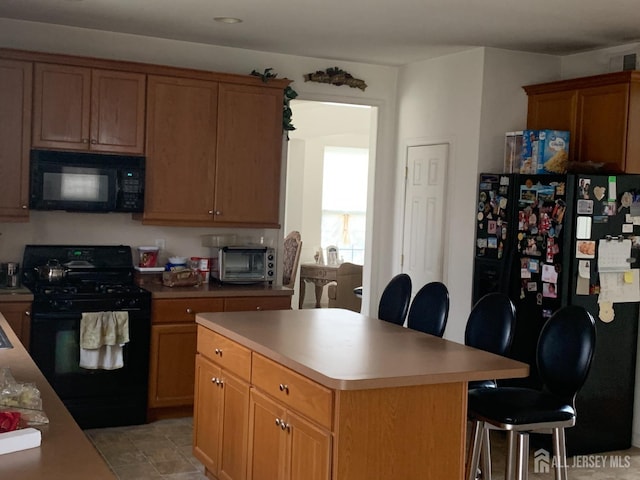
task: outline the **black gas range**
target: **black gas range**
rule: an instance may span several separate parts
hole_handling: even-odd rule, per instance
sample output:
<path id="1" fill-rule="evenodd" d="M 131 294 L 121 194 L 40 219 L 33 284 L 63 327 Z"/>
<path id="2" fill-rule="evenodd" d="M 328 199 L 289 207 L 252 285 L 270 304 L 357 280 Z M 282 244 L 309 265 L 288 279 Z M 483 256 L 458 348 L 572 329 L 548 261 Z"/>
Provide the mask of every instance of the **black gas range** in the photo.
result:
<path id="1" fill-rule="evenodd" d="M 149 362 L 151 294 L 135 284 L 131 248 L 127 246 L 27 245 L 24 252 L 22 280 L 24 285 L 32 291 L 34 296 L 31 312 L 30 354 L 81 428 L 92 428 L 145 423 L 146 419 Z M 122 346 L 123 367 L 113 369 L 80 367 L 80 324 L 83 314 L 89 312 L 126 312 L 128 317 L 129 341 Z M 46 276 L 47 266 L 57 269 L 55 276 Z"/>

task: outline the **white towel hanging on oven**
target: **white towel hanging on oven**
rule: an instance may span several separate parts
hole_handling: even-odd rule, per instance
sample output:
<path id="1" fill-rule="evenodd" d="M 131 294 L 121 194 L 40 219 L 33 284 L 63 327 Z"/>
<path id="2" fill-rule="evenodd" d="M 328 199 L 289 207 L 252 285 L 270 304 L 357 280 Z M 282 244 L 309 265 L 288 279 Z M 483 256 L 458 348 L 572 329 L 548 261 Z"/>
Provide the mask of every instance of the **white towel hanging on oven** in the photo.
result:
<path id="1" fill-rule="evenodd" d="M 88 369 L 105 369 L 110 370 L 124 367 L 122 346 L 129 341 L 128 312 L 86 312 L 82 314 L 80 325 L 80 367 Z"/>

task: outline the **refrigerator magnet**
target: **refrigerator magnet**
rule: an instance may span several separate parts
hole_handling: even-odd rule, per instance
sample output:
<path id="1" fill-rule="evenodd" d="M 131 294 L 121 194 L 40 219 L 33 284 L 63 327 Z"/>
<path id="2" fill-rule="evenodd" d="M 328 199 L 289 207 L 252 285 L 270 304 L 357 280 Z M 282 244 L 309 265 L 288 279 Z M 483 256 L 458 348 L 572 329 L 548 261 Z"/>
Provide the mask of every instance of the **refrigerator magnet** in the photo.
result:
<path id="1" fill-rule="evenodd" d="M 580 215 L 589 215 L 593 214 L 593 200 L 578 199 L 577 204 L 577 213 Z"/>
<path id="2" fill-rule="evenodd" d="M 596 246 L 595 241 L 578 240 L 576 243 L 576 258 L 595 258 L 595 250 Z"/>
<path id="3" fill-rule="evenodd" d="M 622 225 L 622 233 L 628 233 L 626 234 L 633 233 L 633 227 L 634 227 L 633 223 L 626 223 Z"/>
<path id="4" fill-rule="evenodd" d="M 589 199 L 590 197 L 590 189 L 591 179 L 587 178 L 580 178 L 579 181 L 579 192 L 580 196 L 584 199 Z"/>
<path id="5" fill-rule="evenodd" d="M 557 283 L 558 273 L 554 265 L 547 264 L 543 264 L 542 269 L 542 276 L 541 278 L 543 282 L 553 283 Z"/>
<path id="6" fill-rule="evenodd" d="M 543 283 L 543 294 L 542 292 L 543 297 L 552 298 L 557 298 L 556 284 L 554 283 Z"/>
<path id="7" fill-rule="evenodd" d="M 536 292 L 537 290 L 537 282 L 527 282 L 527 290 L 530 292 Z"/>
<path id="8" fill-rule="evenodd" d="M 534 203 L 537 199 L 537 190 L 534 188 L 530 188 L 523 184 L 520 188 L 520 202 L 525 203 Z"/>
<path id="9" fill-rule="evenodd" d="M 613 308 L 613 304 L 610 302 L 599 302 L 599 319 L 605 323 L 609 323 L 614 320 L 615 314 Z"/>
<path id="10" fill-rule="evenodd" d="M 617 211 L 617 205 L 615 201 L 611 202 L 607 202 L 604 206 L 604 207 L 603 211 L 604 215 L 611 216 L 616 215 Z"/>
<path id="11" fill-rule="evenodd" d="M 616 176 L 609 176 L 608 179 L 609 192 L 608 196 L 608 200 L 611 202 L 615 201 L 617 196 L 616 180 Z"/>
<path id="12" fill-rule="evenodd" d="M 602 201 L 604 197 L 606 192 L 606 188 L 601 186 L 597 186 L 593 188 L 593 192 L 595 197 L 598 201 Z"/>
<path id="13" fill-rule="evenodd" d="M 530 270 L 527 268 L 522 268 L 521 271 L 521 279 L 530 279 L 532 276 Z"/>

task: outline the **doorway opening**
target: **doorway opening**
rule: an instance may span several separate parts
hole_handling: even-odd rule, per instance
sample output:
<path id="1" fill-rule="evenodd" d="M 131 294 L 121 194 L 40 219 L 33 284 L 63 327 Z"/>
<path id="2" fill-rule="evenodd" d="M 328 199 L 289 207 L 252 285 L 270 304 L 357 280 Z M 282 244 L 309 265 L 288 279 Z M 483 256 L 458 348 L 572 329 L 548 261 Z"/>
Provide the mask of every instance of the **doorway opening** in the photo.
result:
<path id="1" fill-rule="evenodd" d="M 316 263 L 316 257 L 328 262 L 327 247 L 337 247 L 337 261 L 363 265 L 363 271 L 368 272 L 366 265 L 367 225 L 370 221 L 375 155 L 377 117 L 377 107 L 373 106 L 300 100 L 292 100 L 291 105 L 296 130 L 289 132 L 285 209 L 284 235 L 295 229 L 300 232 L 303 244 L 299 264 Z M 306 288 L 306 297 L 299 302 L 300 287 L 297 280 L 292 305 L 313 308 L 316 303 L 314 288 Z M 320 306 L 328 306 L 327 289 L 323 289 Z"/>

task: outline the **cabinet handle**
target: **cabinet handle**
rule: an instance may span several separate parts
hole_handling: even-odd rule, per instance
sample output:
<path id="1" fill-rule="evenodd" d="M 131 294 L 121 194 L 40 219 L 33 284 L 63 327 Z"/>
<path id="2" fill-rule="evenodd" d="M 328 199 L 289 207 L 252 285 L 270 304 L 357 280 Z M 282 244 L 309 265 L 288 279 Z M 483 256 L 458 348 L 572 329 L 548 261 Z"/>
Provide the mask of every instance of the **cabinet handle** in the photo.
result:
<path id="1" fill-rule="evenodd" d="M 279 390 L 286 393 L 287 394 L 289 394 L 289 389 L 288 385 L 284 384 L 279 384 Z"/>
<path id="2" fill-rule="evenodd" d="M 26 311 L 24 312 L 25 316 L 29 316 L 31 315 L 30 311 Z"/>
<path id="3" fill-rule="evenodd" d="M 191 308 L 187 307 L 189 308 L 186 308 L 186 313 L 191 314 L 195 313 L 194 312 Z"/>
<path id="4" fill-rule="evenodd" d="M 257 310 L 259 311 L 263 309 L 262 308 L 261 306 L 257 306 L 256 309 Z"/>
<path id="5" fill-rule="evenodd" d="M 217 348 L 215 350 L 215 354 L 219 356 L 222 356 L 222 352 L 223 353 L 221 349 Z"/>
<path id="6" fill-rule="evenodd" d="M 22 209 L 26 209 L 29 207 L 26 205 L 22 205 L 21 209 L 22 207 Z"/>
<path id="7" fill-rule="evenodd" d="M 213 213 L 213 210 L 209 210 L 208 213 L 208 214 L 213 215 L 214 211 Z"/>
<path id="8" fill-rule="evenodd" d="M 275 424 L 276 426 L 280 426 L 281 422 L 281 420 L 277 418 L 275 420 Z"/>
<path id="9" fill-rule="evenodd" d="M 216 384 L 221 387 L 225 384 L 224 383 L 223 379 L 218 379 L 216 383 Z"/>
<path id="10" fill-rule="evenodd" d="M 217 380 L 219 380 L 215 377 L 212 377 L 211 381 L 212 383 L 216 383 Z"/>

